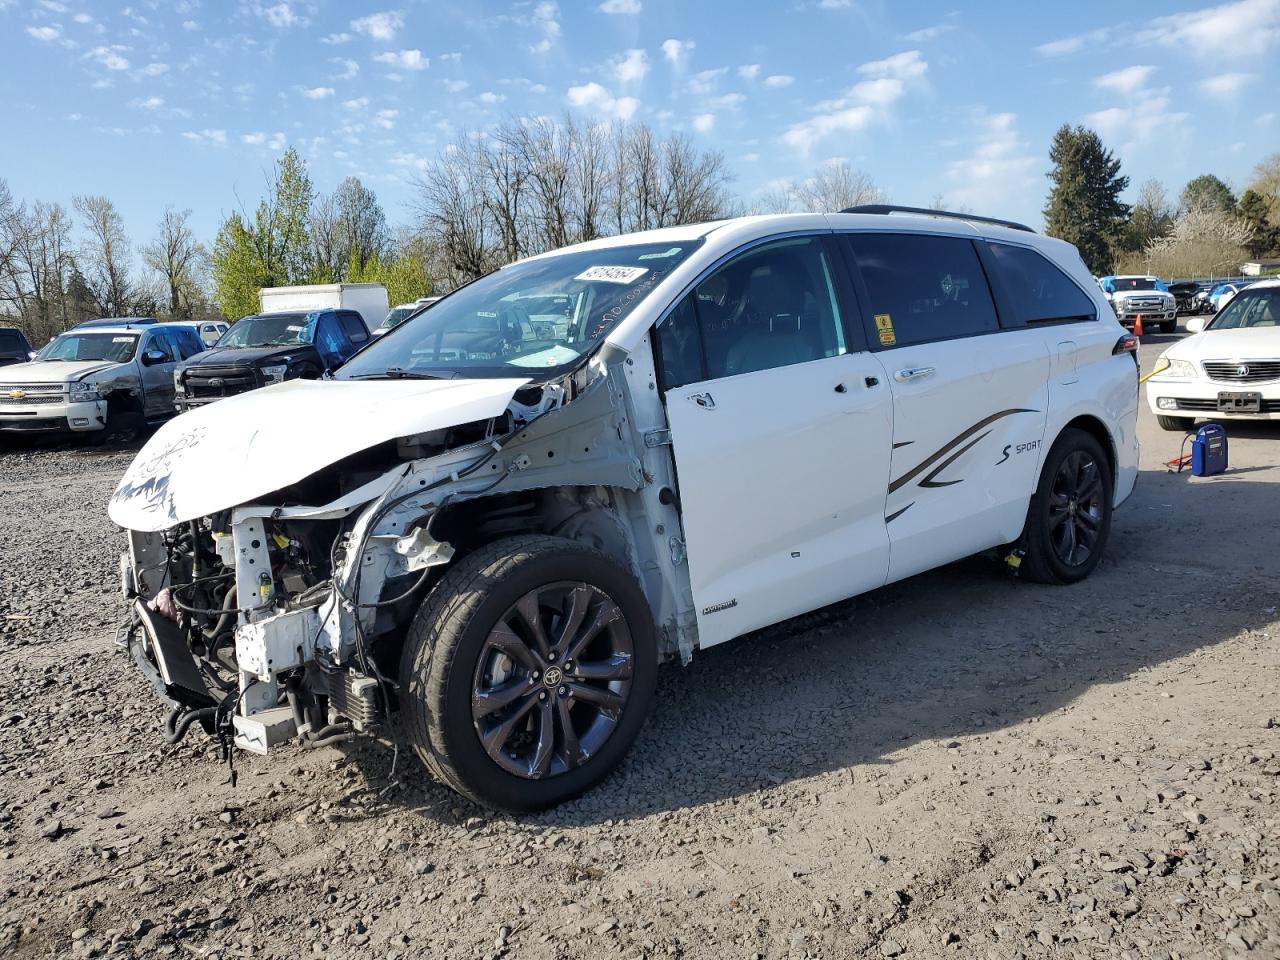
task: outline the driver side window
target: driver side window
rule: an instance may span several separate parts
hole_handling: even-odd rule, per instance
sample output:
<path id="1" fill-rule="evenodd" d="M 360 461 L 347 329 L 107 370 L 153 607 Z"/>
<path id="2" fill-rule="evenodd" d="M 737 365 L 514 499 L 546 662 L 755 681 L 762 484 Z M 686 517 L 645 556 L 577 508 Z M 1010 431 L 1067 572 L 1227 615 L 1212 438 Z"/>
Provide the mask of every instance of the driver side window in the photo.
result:
<path id="1" fill-rule="evenodd" d="M 165 358 L 165 362 L 173 362 L 175 358 L 173 351 L 167 343 L 163 335 L 157 331 L 150 334 L 145 341 L 143 348 L 143 355 L 148 352 L 154 351 L 164 354 Z"/>
<path id="2" fill-rule="evenodd" d="M 847 351 L 835 290 L 832 265 L 820 237 L 803 237 L 774 241 L 748 250 L 707 276 L 672 312 L 657 331 L 664 385 L 668 389 L 695 382 L 738 375 L 841 355 Z"/>

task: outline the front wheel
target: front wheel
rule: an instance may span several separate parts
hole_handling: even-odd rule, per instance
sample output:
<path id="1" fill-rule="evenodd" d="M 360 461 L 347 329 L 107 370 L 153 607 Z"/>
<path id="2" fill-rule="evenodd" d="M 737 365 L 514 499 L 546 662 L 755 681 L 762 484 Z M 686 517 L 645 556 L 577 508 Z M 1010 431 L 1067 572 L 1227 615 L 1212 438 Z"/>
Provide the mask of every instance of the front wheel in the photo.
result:
<path id="1" fill-rule="evenodd" d="M 1157 415 L 1156 418 L 1159 426 L 1166 431 L 1187 433 L 1190 432 L 1194 425 L 1194 418 Z"/>
<path id="2" fill-rule="evenodd" d="M 1164 334 L 1172 334 L 1176 332 L 1177 324 L 1176 318 L 1172 320 L 1163 321 L 1160 327 L 1160 332 Z"/>
<path id="3" fill-rule="evenodd" d="M 416 753 L 441 781 L 480 804 L 511 811 L 530 811 L 555 805 L 587 791 L 618 765 L 638 734 L 653 695 L 657 669 L 656 637 L 647 599 L 632 574 L 602 552 L 574 541 L 544 536 L 524 536 L 496 542 L 459 561 L 431 590 L 411 625 L 401 658 L 401 696 L 405 722 Z"/>
<path id="4" fill-rule="evenodd" d="M 1062 432 L 1047 455 L 1037 489 L 1030 502 L 1024 534 L 1025 555 L 1020 569 L 1027 578 L 1043 583 L 1064 584 L 1077 582 L 1088 576 L 1099 563 L 1108 538 L 1112 513 L 1113 478 L 1109 459 L 1097 439 L 1085 431 L 1069 428 Z"/>

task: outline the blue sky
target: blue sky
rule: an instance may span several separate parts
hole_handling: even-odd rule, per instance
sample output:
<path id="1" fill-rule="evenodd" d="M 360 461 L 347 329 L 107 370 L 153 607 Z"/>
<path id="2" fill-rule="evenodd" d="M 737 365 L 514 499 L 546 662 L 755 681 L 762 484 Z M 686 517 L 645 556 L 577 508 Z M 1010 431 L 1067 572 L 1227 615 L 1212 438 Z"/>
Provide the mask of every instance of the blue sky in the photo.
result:
<path id="1" fill-rule="evenodd" d="M 591 0 L 587 2 L 322 2 L 318 0 L 144 0 L 128 5 L 79 0 L 0 0 L 0 88 L 5 134 L 0 173 L 18 198 L 69 201 L 75 193 L 101 193 L 115 199 L 134 238 L 149 237 L 166 203 L 194 210 L 194 226 L 209 239 L 227 211 L 257 203 L 267 168 L 287 143 L 299 148 L 323 192 L 353 173 L 377 192 L 393 225 L 410 220 L 413 175 L 462 130 L 481 130 L 511 114 L 640 120 L 723 151 L 735 176 L 733 190 L 745 199 L 838 157 L 863 170 L 896 202 L 923 205 L 938 195 L 979 212 L 1040 223 L 1049 139 L 1062 122 L 1090 123 L 1119 154 L 1135 188 L 1147 177 L 1159 177 L 1174 196 L 1191 176 L 1213 171 L 1239 189 L 1261 157 L 1280 148 L 1273 93 L 1279 79 L 1280 0 L 1243 0 L 1222 5 L 988 2 L 970 5 L 829 0 L 785 0 L 771 4 L 698 0 Z"/>

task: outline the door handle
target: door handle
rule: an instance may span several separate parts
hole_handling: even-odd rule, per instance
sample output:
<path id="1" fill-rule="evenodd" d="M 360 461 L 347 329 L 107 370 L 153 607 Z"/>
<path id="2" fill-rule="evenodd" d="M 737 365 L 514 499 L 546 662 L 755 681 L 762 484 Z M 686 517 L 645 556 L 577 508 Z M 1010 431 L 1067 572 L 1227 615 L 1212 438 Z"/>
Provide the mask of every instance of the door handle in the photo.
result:
<path id="1" fill-rule="evenodd" d="M 932 367 L 908 367 L 895 372 L 894 379 L 900 382 L 907 382 L 913 380 L 925 378 L 934 374 L 936 368 Z"/>

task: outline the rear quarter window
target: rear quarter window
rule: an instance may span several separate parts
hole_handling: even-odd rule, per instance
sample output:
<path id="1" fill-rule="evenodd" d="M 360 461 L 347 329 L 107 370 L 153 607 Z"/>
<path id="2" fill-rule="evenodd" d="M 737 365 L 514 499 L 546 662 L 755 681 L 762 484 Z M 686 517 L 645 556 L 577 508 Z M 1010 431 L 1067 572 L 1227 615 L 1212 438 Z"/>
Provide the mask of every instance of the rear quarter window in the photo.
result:
<path id="1" fill-rule="evenodd" d="M 0 332 L 0 354 L 6 355 L 24 353 L 26 348 L 18 335 L 12 332 Z"/>
<path id="2" fill-rule="evenodd" d="M 1093 300 L 1064 272 L 1037 251 L 1007 244 L 988 242 L 987 247 L 991 254 L 996 276 L 994 281 L 1002 290 L 1016 322 L 1029 325 L 1097 320 L 1097 311 Z"/>

